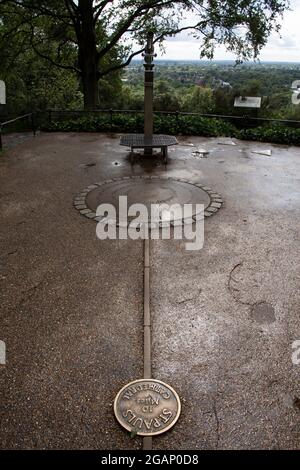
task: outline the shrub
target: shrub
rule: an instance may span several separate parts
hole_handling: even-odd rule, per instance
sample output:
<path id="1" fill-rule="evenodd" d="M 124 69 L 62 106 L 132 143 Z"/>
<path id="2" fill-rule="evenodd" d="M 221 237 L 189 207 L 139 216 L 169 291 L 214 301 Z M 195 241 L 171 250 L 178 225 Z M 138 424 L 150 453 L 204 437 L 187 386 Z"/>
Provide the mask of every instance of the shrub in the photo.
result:
<path id="1" fill-rule="evenodd" d="M 281 125 L 271 125 L 273 126 L 264 127 L 264 126 L 252 129 L 243 129 L 239 131 L 237 137 L 244 140 L 251 140 L 263 142 L 267 142 L 280 144 L 293 145 L 300 145 L 300 129 L 295 129 Z"/>
<path id="2" fill-rule="evenodd" d="M 154 118 L 154 132 L 158 134 L 187 135 L 191 135 L 209 137 L 218 137 L 222 136 L 235 137 L 239 139 L 290 145 L 300 145 L 300 129 L 277 124 L 252 128 L 239 129 L 229 122 L 220 119 L 176 114 L 170 114 L 160 115 L 156 114 Z M 43 126 L 43 130 L 52 131 L 77 132 L 108 132 L 131 133 L 143 133 L 144 122 L 143 114 L 113 113 L 112 119 L 108 113 L 101 115 L 85 115 L 85 116 L 55 120 Z"/>

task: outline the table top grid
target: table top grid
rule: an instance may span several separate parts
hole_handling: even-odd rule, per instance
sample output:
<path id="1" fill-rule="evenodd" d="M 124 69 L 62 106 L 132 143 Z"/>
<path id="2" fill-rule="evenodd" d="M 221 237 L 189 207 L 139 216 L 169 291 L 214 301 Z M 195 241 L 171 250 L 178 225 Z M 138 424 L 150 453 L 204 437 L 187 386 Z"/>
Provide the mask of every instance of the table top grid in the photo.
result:
<path id="1" fill-rule="evenodd" d="M 120 144 L 125 146 L 132 147 L 161 147 L 174 145 L 178 144 L 176 137 L 172 136 L 155 134 L 151 137 L 145 137 L 144 134 L 129 134 L 121 137 Z"/>

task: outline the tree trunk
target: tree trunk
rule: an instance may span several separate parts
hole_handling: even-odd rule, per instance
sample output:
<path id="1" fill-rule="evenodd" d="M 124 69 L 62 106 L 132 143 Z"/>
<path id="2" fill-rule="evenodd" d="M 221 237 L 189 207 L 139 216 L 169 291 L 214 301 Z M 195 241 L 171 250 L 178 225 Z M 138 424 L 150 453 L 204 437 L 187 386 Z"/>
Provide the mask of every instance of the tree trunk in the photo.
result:
<path id="1" fill-rule="evenodd" d="M 99 104 L 98 80 L 97 74 L 97 70 L 91 63 L 85 65 L 84 69 L 82 72 L 82 80 L 84 99 L 84 110 L 92 110 L 97 108 Z"/>
<path id="2" fill-rule="evenodd" d="M 79 0 L 78 7 L 80 11 L 81 23 L 80 33 L 78 38 L 79 52 L 79 64 L 81 71 L 81 75 L 83 87 L 84 99 L 84 109 L 87 110 L 95 109 L 99 104 L 98 81 L 98 57 L 93 10 L 93 0 Z"/>

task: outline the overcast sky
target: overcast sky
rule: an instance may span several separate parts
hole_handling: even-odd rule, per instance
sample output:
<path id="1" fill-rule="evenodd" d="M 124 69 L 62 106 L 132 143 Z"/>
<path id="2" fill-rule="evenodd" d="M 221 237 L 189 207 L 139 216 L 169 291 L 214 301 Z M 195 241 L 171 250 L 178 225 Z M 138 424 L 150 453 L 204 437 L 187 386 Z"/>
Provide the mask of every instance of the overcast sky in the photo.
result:
<path id="1" fill-rule="evenodd" d="M 274 33 L 270 38 L 267 46 L 261 51 L 260 60 L 269 61 L 285 61 L 300 62 L 300 0 L 291 0 L 291 5 L 292 11 L 286 11 L 282 24 L 281 39 L 279 33 Z M 199 59 L 199 43 L 185 33 L 183 33 L 174 38 L 165 41 L 166 55 L 158 52 L 158 59 L 195 60 Z M 224 47 L 220 47 L 216 50 L 215 59 L 218 60 L 236 59 L 234 55 L 227 52 Z"/>

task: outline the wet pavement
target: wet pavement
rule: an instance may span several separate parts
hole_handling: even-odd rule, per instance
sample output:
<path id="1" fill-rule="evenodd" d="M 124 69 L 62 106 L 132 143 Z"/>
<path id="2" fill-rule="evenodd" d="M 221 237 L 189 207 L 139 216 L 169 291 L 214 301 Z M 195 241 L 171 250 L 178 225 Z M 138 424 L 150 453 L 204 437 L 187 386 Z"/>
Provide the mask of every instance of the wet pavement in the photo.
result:
<path id="1" fill-rule="evenodd" d="M 13 148 L 33 138 L 33 132 L 31 131 L 25 131 L 23 132 L 17 132 L 5 134 L 2 135 L 3 147 L 3 151 L 5 151 Z"/>
<path id="2" fill-rule="evenodd" d="M 6 342 L 8 363 L 0 368 L 0 447 L 8 449 L 136 449 L 141 447 L 141 438 L 133 438 L 120 428 L 113 416 L 112 403 L 119 389 L 128 382 L 143 377 L 143 250 L 141 241 L 98 241 L 95 222 L 82 217 L 73 207 L 73 197 L 90 184 L 112 178 L 136 175 L 156 175 L 184 178 L 213 188 L 224 200 L 223 209 L 205 221 L 205 245 L 201 251 L 186 251 L 183 241 L 151 241 L 151 304 L 153 319 L 153 364 L 154 378 L 165 381 L 175 388 L 182 400 L 182 415 L 173 430 L 153 440 L 154 449 L 300 449 L 300 367 L 292 363 L 292 343 L 300 338 L 300 148 L 234 141 L 236 146 L 219 144 L 230 143 L 232 139 L 179 138 L 180 145 L 169 150 L 170 160 L 167 168 L 159 158 L 137 159 L 132 167 L 126 148 L 119 147 L 119 137 L 97 134 L 42 134 L 13 148 L 0 157 L 0 202 L 1 214 L 0 237 L 0 339 Z M 251 152 L 272 149 L 271 156 Z M 209 150 L 204 158 L 200 150 Z"/>

